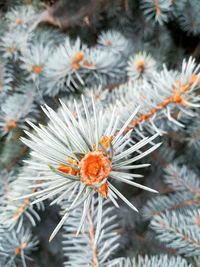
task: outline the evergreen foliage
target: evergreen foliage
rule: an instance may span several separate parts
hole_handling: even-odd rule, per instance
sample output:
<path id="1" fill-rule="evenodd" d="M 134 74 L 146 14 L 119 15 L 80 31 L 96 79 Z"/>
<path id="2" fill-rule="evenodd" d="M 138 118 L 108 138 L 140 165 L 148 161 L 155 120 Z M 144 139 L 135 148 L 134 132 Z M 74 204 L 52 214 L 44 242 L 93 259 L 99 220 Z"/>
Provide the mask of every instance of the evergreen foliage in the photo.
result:
<path id="1" fill-rule="evenodd" d="M 74 1 L 64 0 L 50 1 L 9 0 L 0 3 L 0 205 L 0 266 L 15 267 L 59 266 L 74 267 L 200 267 L 200 180 L 199 176 L 200 120 L 200 81 L 199 46 L 200 22 L 199 17 L 200 5 L 199 1 L 187 0 L 144 0 Z M 55 243 L 63 257 L 53 261 L 43 258 L 45 252 L 49 255 Z M 43 236 L 48 238 L 52 243 L 44 242 Z M 38 262 L 41 257 L 44 263 Z"/>

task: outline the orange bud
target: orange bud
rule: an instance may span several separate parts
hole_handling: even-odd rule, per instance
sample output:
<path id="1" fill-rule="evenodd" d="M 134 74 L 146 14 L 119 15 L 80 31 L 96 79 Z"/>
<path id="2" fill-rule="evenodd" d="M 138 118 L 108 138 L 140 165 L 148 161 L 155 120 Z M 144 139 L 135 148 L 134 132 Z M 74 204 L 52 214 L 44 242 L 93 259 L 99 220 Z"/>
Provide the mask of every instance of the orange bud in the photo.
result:
<path id="1" fill-rule="evenodd" d="M 72 61 L 72 67 L 74 70 L 78 70 L 80 67 L 80 62 L 83 61 L 84 57 L 84 53 L 80 51 L 81 52 L 78 52 L 73 56 Z"/>
<path id="2" fill-rule="evenodd" d="M 21 25 L 23 22 L 23 20 L 19 18 L 17 18 L 15 22 L 16 22 L 17 25 Z"/>
<path id="3" fill-rule="evenodd" d="M 101 195 L 102 197 L 107 198 L 108 194 L 108 183 L 107 182 L 105 183 L 98 188 L 97 190 Z"/>
<path id="4" fill-rule="evenodd" d="M 32 72 L 36 74 L 40 74 L 42 72 L 43 68 L 41 66 L 37 65 L 33 65 L 32 68 Z"/>

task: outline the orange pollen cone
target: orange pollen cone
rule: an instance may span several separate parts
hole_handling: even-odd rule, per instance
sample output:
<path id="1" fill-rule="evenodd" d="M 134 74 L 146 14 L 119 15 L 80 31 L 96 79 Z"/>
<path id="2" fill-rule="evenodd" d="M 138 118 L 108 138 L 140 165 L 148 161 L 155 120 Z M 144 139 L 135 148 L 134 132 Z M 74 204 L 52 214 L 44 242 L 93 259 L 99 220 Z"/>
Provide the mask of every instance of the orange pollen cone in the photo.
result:
<path id="1" fill-rule="evenodd" d="M 15 50 L 15 48 L 14 47 L 10 47 L 6 50 L 10 53 L 13 54 Z"/>
<path id="2" fill-rule="evenodd" d="M 6 126 L 5 124 L 4 130 L 7 132 L 11 130 L 16 128 L 17 126 L 17 124 L 15 120 L 11 119 L 12 120 L 7 121 Z"/>
<path id="3" fill-rule="evenodd" d="M 98 192 L 100 193 L 102 197 L 107 198 L 108 194 L 108 183 L 106 180 L 106 183 L 105 183 L 98 188 L 97 191 Z"/>
<path id="4" fill-rule="evenodd" d="M 177 104 L 182 103 L 182 99 L 181 95 L 178 90 L 175 90 L 173 97 L 174 98 L 174 102 L 179 103 Z"/>
<path id="5" fill-rule="evenodd" d="M 113 136 L 102 136 L 99 143 L 106 149 L 109 149 L 111 143 L 113 139 Z M 98 149 L 96 147 L 96 144 L 94 144 L 94 149 Z"/>
<path id="6" fill-rule="evenodd" d="M 17 18 L 15 22 L 16 22 L 17 25 L 21 25 L 23 22 L 23 20 L 19 18 Z"/>
<path id="7" fill-rule="evenodd" d="M 145 67 L 145 63 L 143 59 L 142 59 L 138 61 L 136 67 L 137 70 L 142 73 L 143 72 L 144 72 Z"/>
<path id="8" fill-rule="evenodd" d="M 42 72 L 43 68 L 41 66 L 37 65 L 33 65 L 32 68 L 32 72 L 36 74 L 40 74 Z"/>
<path id="9" fill-rule="evenodd" d="M 113 136 L 102 136 L 100 140 L 100 142 L 107 150 L 109 148 L 111 143 L 113 139 Z"/>
<path id="10" fill-rule="evenodd" d="M 70 166 L 64 165 L 65 164 L 60 164 L 58 168 L 58 170 L 62 172 L 70 175 L 75 175 L 75 177 L 78 173 L 76 169 Z M 78 167 L 78 162 L 69 157 L 68 156 L 66 162 L 70 164 L 77 165 Z"/>
<path id="11" fill-rule="evenodd" d="M 15 248 L 15 255 L 17 255 L 21 254 L 21 251 L 27 247 L 27 243 L 25 242 L 23 243 L 19 246 Z"/>
<path id="12" fill-rule="evenodd" d="M 78 52 L 73 56 L 72 61 L 72 67 L 75 71 L 76 70 L 80 69 L 80 62 L 84 60 L 84 53 L 80 51 L 81 52 Z"/>
<path id="13" fill-rule="evenodd" d="M 96 185 L 97 185 L 103 181 L 104 179 L 108 178 L 109 175 L 112 169 L 111 162 L 106 156 L 104 156 L 102 151 L 98 150 L 99 151 L 88 152 L 82 159 L 79 164 L 79 168 L 81 177 L 81 181 L 87 185 L 91 186 Z M 105 187 L 104 190 L 102 189 L 104 191 L 105 191 Z"/>

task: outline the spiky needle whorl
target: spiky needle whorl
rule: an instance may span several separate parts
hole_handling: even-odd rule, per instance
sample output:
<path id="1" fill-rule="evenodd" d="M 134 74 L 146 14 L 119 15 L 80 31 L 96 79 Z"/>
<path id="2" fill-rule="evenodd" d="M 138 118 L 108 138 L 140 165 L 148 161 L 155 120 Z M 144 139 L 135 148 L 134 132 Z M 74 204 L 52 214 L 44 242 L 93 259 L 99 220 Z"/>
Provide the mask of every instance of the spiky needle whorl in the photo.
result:
<path id="1" fill-rule="evenodd" d="M 26 228 L 22 227 L 17 233 L 15 230 L 8 231 L 4 231 L 3 229 L 2 238 L 3 236 L 2 241 L 0 245 L 0 258 L 4 264 L 0 266 L 10 266 L 14 267 L 18 266 L 27 267 L 26 261 L 31 260 L 30 253 L 35 250 L 36 250 L 38 242 L 37 238 L 32 235 L 30 228 Z"/>
<path id="2" fill-rule="evenodd" d="M 100 215 L 102 212 L 102 202 L 104 198 L 108 198 L 118 207 L 116 200 L 119 197 L 129 205 L 132 209 L 137 210 L 114 185 L 112 181 L 115 180 L 129 184 L 150 191 L 157 192 L 131 180 L 141 176 L 127 171 L 147 166 L 149 164 L 141 164 L 135 165 L 134 162 L 142 158 L 157 148 L 160 144 L 154 145 L 143 152 L 139 150 L 154 140 L 156 135 L 149 138 L 145 138 L 131 147 L 127 148 L 131 131 L 128 131 L 124 136 L 124 131 L 134 117 L 137 110 L 133 113 L 120 130 L 118 128 L 119 119 L 114 108 L 110 121 L 106 121 L 101 111 L 96 109 L 93 97 L 92 100 L 92 111 L 88 110 L 84 96 L 82 102 L 84 112 L 80 115 L 80 109 L 75 100 L 75 106 L 76 110 L 75 114 L 71 113 L 65 104 L 61 103 L 63 108 L 61 110 L 62 116 L 58 116 L 50 107 L 46 106 L 43 110 L 49 118 L 50 122 L 46 128 L 42 126 L 38 127 L 31 123 L 30 124 L 38 134 L 36 135 L 26 131 L 31 140 L 22 138 L 23 142 L 33 150 L 32 154 L 33 160 L 29 161 L 29 167 L 37 170 L 40 174 L 39 178 L 32 177 L 28 178 L 34 180 L 39 179 L 41 182 L 39 191 L 28 196 L 35 196 L 35 203 L 51 197 L 56 197 L 51 204 L 59 203 L 64 199 L 73 199 L 72 203 L 65 213 L 62 219 L 54 231 L 50 239 L 53 238 L 73 209 L 80 205 L 83 205 L 82 223 L 83 222 L 94 194 L 98 194 L 99 203 L 98 208 Z M 128 157 L 136 153 L 132 158 Z"/>

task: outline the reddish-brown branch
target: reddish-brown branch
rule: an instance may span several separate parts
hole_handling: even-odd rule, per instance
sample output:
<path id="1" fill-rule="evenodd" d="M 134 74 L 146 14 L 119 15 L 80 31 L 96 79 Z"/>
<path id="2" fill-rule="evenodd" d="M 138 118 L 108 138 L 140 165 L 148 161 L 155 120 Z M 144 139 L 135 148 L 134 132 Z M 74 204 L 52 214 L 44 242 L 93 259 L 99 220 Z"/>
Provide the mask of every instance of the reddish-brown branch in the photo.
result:
<path id="1" fill-rule="evenodd" d="M 194 205 L 197 204 L 197 200 L 193 199 L 189 199 L 191 200 L 186 200 L 181 202 L 177 204 L 175 204 L 171 206 L 168 208 L 161 210 L 153 212 L 152 213 L 151 215 L 152 217 L 156 215 L 160 215 L 163 212 L 167 211 L 171 211 L 181 208 L 188 206 Z"/>
<path id="2" fill-rule="evenodd" d="M 173 92 L 174 93 L 170 96 L 166 98 L 161 102 L 157 104 L 154 108 L 150 109 L 147 113 L 143 114 L 142 114 L 136 119 L 131 122 L 129 127 L 126 128 L 125 131 L 126 132 L 132 128 L 136 127 L 139 124 L 143 122 L 147 121 L 151 118 L 157 113 L 161 110 L 165 109 L 167 106 L 173 103 L 178 105 L 183 104 L 181 105 L 185 105 L 185 101 L 184 101 L 183 97 L 191 88 L 191 87 L 196 81 L 198 77 L 196 74 L 192 75 L 190 82 L 188 84 L 180 85 L 182 86 L 178 89 L 177 90 L 177 86 L 179 86 L 179 82 L 178 80 L 174 86 Z"/>
<path id="3" fill-rule="evenodd" d="M 10 163 L 5 166 L 5 168 L 8 170 L 6 171 L 10 171 L 13 167 L 14 166 L 15 166 L 20 159 L 27 153 L 28 149 L 28 147 L 24 147 L 24 145 L 16 157 L 13 159 L 12 160 Z"/>
<path id="4" fill-rule="evenodd" d="M 24 212 L 30 204 L 30 197 L 27 197 L 20 206 L 21 207 L 17 208 L 16 212 L 13 214 L 12 219 L 17 220 L 18 220 L 18 219 Z M 31 191 L 31 193 L 33 193 L 37 191 L 36 187 L 35 189 L 34 187 Z"/>
<path id="5" fill-rule="evenodd" d="M 171 227 L 168 225 L 164 223 L 162 223 L 160 222 L 159 224 L 161 228 L 172 230 L 175 234 L 176 235 L 181 235 L 184 240 L 186 240 L 194 245 L 199 249 L 200 249 L 200 243 L 199 243 L 195 240 L 191 238 L 186 234 L 181 233 L 179 230 L 179 229 Z"/>
<path id="6" fill-rule="evenodd" d="M 191 184 L 187 183 L 186 186 L 189 191 L 193 194 L 195 195 L 199 194 L 199 191 Z M 183 183 L 185 184 L 183 181 L 182 177 L 176 172 L 175 171 L 171 173 L 174 179 L 175 180 L 179 181 L 181 180 L 182 185 Z"/>
<path id="7" fill-rule="evenodd" d="M 128 11 L 129 7 L 129 0 L 124 0 L 124 8 L 126 12 Z"/>
<path id="8" fill-rule="evenodd" d="M 164 250 L 171 254 L 176 254 L 176 250 L 175 249 L 171 249 L 167 248 L 158 242 L 156 240 L 156 242 L 152 239 L 148 239 L 146 238 L 142 235 L 138 234 L 134 232 L 134 239 L 140 240 L 139 241 L 144 243 L 151 247 L 154 246 L 156 248 L 160 248 L 158 249 Z"/>
<path id="9" fill-rule="evenodd" d="M 159 162 L 161 166 L 165 168 L 169 163 L 169 162 L 165 160 L 165 159 L 160 156 L 160 154 L 155 151 L 151 153 L 151 155 L 152 159 L 158 161 Z"/>
<path id="10" fill-rule="evenodd" d="M 158 0 L 154 0 L 155 9 L 156 11 L 156 15 L 160 16 L 159 15 L 161 14 L 161 10 L 159 5 Z"/>
<path id="11" fill-rule="evenodd" d="M 91 216 L 90 210 L 88 213 L 89 232 L 89 235 L 90 241 L 92 252 L 92 267 L 99 267 L 98 259 L 98 255 L 97 248 L 95 242 L 95 230 Z"/>

